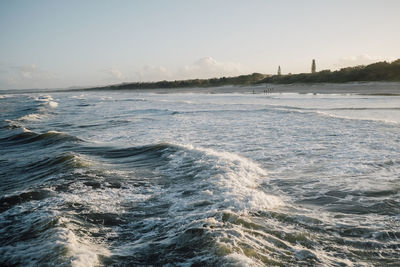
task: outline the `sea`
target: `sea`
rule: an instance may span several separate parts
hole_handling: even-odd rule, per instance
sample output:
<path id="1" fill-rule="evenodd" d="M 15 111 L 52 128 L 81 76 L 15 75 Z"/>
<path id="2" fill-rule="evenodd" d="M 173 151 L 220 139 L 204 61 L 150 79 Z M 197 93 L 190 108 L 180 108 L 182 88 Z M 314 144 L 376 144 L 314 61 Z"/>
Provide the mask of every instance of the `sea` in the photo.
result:
<path id="1" fill-rule="evenodd" d="M 313 93 L 246 92 L 214 93 L 192 90 L 182 92 L 178 90 L 170 91 L 82 91 L 76 90 L 61 92 L 0 93 L 0 266 L 400 266 L 400 95 L 393 95 Z"/>

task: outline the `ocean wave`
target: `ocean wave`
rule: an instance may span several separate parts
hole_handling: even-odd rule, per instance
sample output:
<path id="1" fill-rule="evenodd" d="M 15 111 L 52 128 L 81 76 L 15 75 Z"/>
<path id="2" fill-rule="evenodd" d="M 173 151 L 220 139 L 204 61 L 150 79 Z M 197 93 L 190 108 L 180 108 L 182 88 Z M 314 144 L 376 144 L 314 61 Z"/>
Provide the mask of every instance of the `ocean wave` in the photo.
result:
<path id="1" fill-rule="evenodd" d="M 15 193 L 11 195 L 6 195 L 0 198 L 0 213 L 4 211 L 9 209 L 18 204 L 21 204 L 25 202 L 36 200 L 40 200 L 53 196 L 53 192 L 52 192 L 48 190 L 43 190 L 39 189 L 39 190 L 26 191 Z"/>
<path id="2" fill-rule="evenodd" d="M 246 158 L 230 152 L 222 152 L 207 148 L 196 147 L 191 145 L 184 145 L 176 144 L 171 146 L 177 150 L 167 156 L 170 164 L 160 167 L 161 172 L 165 174 L 173 173 L 174 177 L 186 177 L 187 174 L 192 174 L 193 183 L 190 187 L 198 189 L 196 199 L 201 200 L 207 200 L 213 203 L 214 208 L 226 208 L 238 211 L 261 210 L 275 208 L 283 205 L 283 201 L 279 197 L 268 194 L 260 187 L 261 183 L 267 181 L 267 172 L 252 161 Z M 176 209 L 185 209 L 189 207 L 182 207 L 177 203 Z"/>
<path id="3" fill-rule="evenodd" d="M 12 134 L 6 137 L 0 139 L 0 143 L 16 144 L 20 144 L 39 143 L 42 145 L 48 145 L 57 144 L 65 142 L 78 142 L 83 141 L 77 137 L 69 135 L 69 134 L 56 131 L 50 131 L 43 133 L 39 134 L 24 128 L 22 128 L 22 132 L 12 132 Z"/>
<path id="4" fill-rule="evenodd" d="M 33 98 L 35 101 L 46 102 L 54 100 L 51 95 L 41 95 L 37 96 L 33 97 Z"/>
<path id="5" fill-rule="evenodd" d="M 121 103 L 119 99 L 133 99 L 139 95 L 133 92 L 122 95 L 106 92 L 91 92 L 82 100 L 68 98 L 81 93 L 55 93 L 51 96 L 19 96 L 1 101 L 3 109 L 0 124 L 0 190 L 0 265 L 111 266 L 283 266 L 345 266 L 396 265 L 399 257 L 399 189 L 396 185 L 399 162 L 396 152 L 400 141 L 395 127 L 387 124 L 331 119 L 314 112 L 349 114 L 397 113 L 397 109 L 379 109 L 396 105 L 388 99 L 338 102 L 339 97 L 324 105 L 323 101 L 271 99 L 242 96 L 232 100 L 232 96 L 166 95 L 169 102 L 158 102 L 159 95 L 146 95 L 146 103 Z M 101 96 L 113 96 L 107 103 L 98 102 Z M 51 108 L 50 101 L 59 102 L 60 109 Z M 301 106 L 291 110 L 284 104 Z M 181 99 L 193 101 L 183 106 Z M 364 111 L 363 107 L 378 107 Z M 157 143 L 167 139 L 171 143 Z"/>
<path id="6" fill-rule="evenodd" d="M 168 184 L 168 193 L 164 196 L 174 203 L 172 209 L 176 211 L 189 209 L 199 205 L 199 201 L 208 200 L 212 205 L 207 209 L 231 209 L 238 210 L 265 209 L 277 207 L 284 204 L 279 197 L 268 194 L 259 186 L 267 180 L 267 172 L 249 159 L 230 152 L 221 152 L 208 148 L 195 147 L 191 145 L 164 143 L 151 145 L 118 149 L 96 148 L 89 149 L 89 153 L 98 154 L 105 158 L 112 159 L 112 163 L 152 169 L 164 177 L 164 181 Z M 175 201 L 174 199 L 186 198 L 183 192 L 187 190 L 192 191 L 186 201 Z"/>
<path id="7" fill-rule="evenodd" d="M 67 265 L 78 266 L 99 266 L 102 258 L 110 255 L 106 245 L 96 237 L 101 229 L 101 222 L 90 220 L 90 216 L 97 216 L 88 206 L 82 215 L 79 207 L 86 204 L 97 208 L 100 212 L 98 217 L 104 217 L 102 207 L 110 207 L 110 202 L 119 192 L 116 186 L 113 195 L 101 190 L 96 192 L 90 185 L 84 185 L 94 178 L 84 173 L 93 171 L 91 161 L 84 156 L 70 152 L 52 156 L 36 156 L 35 162 L 23 161 L 24 166 L 17 166 L 12 181 L 13 187 L 18 189 L 26 187 L 23 191 L 15 191 L 0 198 L 0 264 L 32 266 L 48 265 L 61 266 Z M 39 136 L 60 135 L 60 133 L 52 131 Z M 109 196 L 103 205 L 99 205 L 105 194 Z M 97 194 L 99 195 L 98 199 L 93 198 Z M 107 190 L 112 186 L 106 186 Z M 87 197 L 87 203 L 83 200 Z"/>
<path id="8" fill-rule="evenodd" d="M 292 113 L 315 114 L 328 117 L 348 120 L 371 121 L 384 123 L 389 124 L 399 124 L 400 122 L 396 113 L 399 113 L 400 109 L 396 107 L 359 107 L 337 108 L 314 108 L 298 107 L 279 105 L 269 105 L 269 111 L 274 110 L 285 113 Z"/>
<path id="9" fill-rule="evenodd" d="M 25 128 L 26 123 L 29 122 L 36 122 L 41 121 L 44 117 L 45 119 L 46 115 L 42 113 L 33 113 L 25 115 L 13 120 L 7 119 L 5 119 L 5 121 L 10 129 L 21 128 Z"/>
<path id="10" fill-rule="evenodd" d="M 129 98 L 131 99 L 126 99 L 118 100 L 116 101 L 129 102 L 143 102 L 147 101 L 146 99 L 142 98 Z"/>
<path id="11" fill-rule="evenodd" d="M 10 128 L 17 128 L 26 127 L 25 124 L 28 123 L 34 123 L 39 122 L 47 118 L 52 114 L 52 110 L 58 106 L 58 102 L 54 101 L 52 97 L 48 95 L 43 96 L 29 97 L 30 99 L 34 99 L 35 102 L 29 102 L 29 101 L 25 103 L 26 107 L 18 112 L 24 112 L 25 114 L 15 119 L 4 119 L 8 124 Z"/>
<path id="12" fill-rule="evenodd" d="M 53 101 L 49 101 L 48 100 L 47 105 L 52 108 L 56 108 L 58 106 L 58 102 Z"/>
<path id="13" fill-rule="evenodd" d="M 75 95 L 68 97 L 71 99 L 85 100 L 87 99 L 87 95 L 86 94 L 83 94 L 79 95 Z"/>
<path id="14" fill-rule="evenodd" d="M 54 99 L 49 95 L 41 95 L 41 96 L 34 97 L 35 101 L 43 103 L 42 104 L 42 106 L 46 107 L 55 108 L 58 106 L 58 102 L 54 101 Z"/>
<path id="15" fill-rule="evenodd" d="M 1 235 L 0 260 L 2 264 L 12 265 L 36 266 L 41 265 L 64 266 L 67 262 L 73 266 L 98 266 L 100 263 L 99 255 L 108 256 L 109 254 L 107 247 L 100 243 L 95 241 L 88 231 L 82 231 L 77 228 L 77 221 L 68 217 L 62 216 L 63 212 L 57 207 L 62 206 L 62 199 L 55 195 L 38 201 L 29 201 L 13 207 L 14 208 L 0 214 Z M 25 223 L 12 223 L 8 218 L 13 217 Z"/>
<path id="16" fill-rule="evenodd" d="M 359 114 L 361 115 L 345 113 L 347 114 L 337 114 L 327 111 L 315 111 L 314 113 L 319 114 L 317 115 L 328 117 L 341 119 L 346 120 L 354 120 L 363 121 L 378 122 L 382 123 L 395 125 L 400 124 L 400 122 L 399 118 L 392 115 L 391 113 L 385 114 L 381 116 L 375 115 L 377 114 L 370 116 L 362 116 L 362 114 Z M 391 118 L 386 118 L 387 116 L 388 114 Z M 347 111 L 345 110 L 336 110 L 339 111 Z M 346 110 L 349 111 L 351 110 Z"/>
<path id="17" fill-rule="evenodd" d="M 0 94 L 0 99 L 13 97 L 13 95 L 9 94 L 2 94 L 4 95 Z"/>
<path id="18" fill-rule="evenodd" d="M 41 114 L 30 114 L 23 116 L 17 119 L 17 121 L 37 121 L 43 118 L 43 115 Z"/>
<path id="19" fill-rule="evenodd" d="M 238 253 L 243 255 L 235 260 L 226 257 L 220 258 L 215 255 L 227 255 L 226 238 L 240 242 L 250 242 L 244 236 L 243 226 L 226 221 L 224 214 L 231 214 L 237 217 L 264 210 L 275 210 L 285 205 L 283 200 L 265 191 L 265 184 L 268 179 L 267 172 L 254 162 L 234 153 L 199 147 L 186 144 L 159 143 L 150 145 L 122 148 L 91 146 L 80 147 L 80 152 L 90 156 L 103 164 L 101 175 L 92 176 L 93 182 L 79 182 L 70 184 L 67 191 L 60 195 L 74 206 L 85 207 L 85 220 L 90 223 L 99 224 L 117 229 L 115 233 L 124 242 L 118 242 L 109 248 L 110 256 L 105 262 L 118 265 L 119 261 L 134 265 L 147 264 L 160 265 L 167 264 L 172 259 L 183 264 L 213 263 L 219 265 L 228 265 L 233 262 L 241 263 L 250 262 L 262 265 L 262 261 L 255 260 L 250 256 L 240 252 L 241 246 L 232 246 L 227 254 Z M 104 179 L 120 176 L 121 186 L 108 188 Z M 162 253 L 163 257 L 157 257 L 155 251 Z M 197 251 L 198 256 L 194 256 L 192 251 Z M 159 232 L 159 236 L 153 236 L 154 232 Z M 114 173 L 117 168 L 122 174 Z M 193 248 L 188 252 L 187 247 Z"/>

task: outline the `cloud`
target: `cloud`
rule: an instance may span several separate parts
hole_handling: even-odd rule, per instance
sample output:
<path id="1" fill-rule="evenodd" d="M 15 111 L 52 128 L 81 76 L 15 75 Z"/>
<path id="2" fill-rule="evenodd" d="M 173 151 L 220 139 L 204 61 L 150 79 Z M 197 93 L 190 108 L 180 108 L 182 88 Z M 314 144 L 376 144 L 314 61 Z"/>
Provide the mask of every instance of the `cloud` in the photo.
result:
<path id="1" fill-rule="evenodd" d="M 134 73 L 133 74 L 133 80 L 143 82 L 148 82 L 164 80 L 169 80 L 173 78 L 173 74 L 166 68 L 162 66 L 158 66 L 146 65 Z"/>
<path id="2" fill-rule="evenodd" d="M 200 78 L 200 79 L 217 77 L 242 75 L 249 72 L 246 68 L 237 63 L 218 61 L 211 57 L 204 57 L 188 65 L 174 68 L 168 68 L 163 66 L 151 65 L 147 65 L 135 70 L 127 67 L 110 67 L 92 72 L 70 75 L 65 74 L 57 76 L 49 72 L 43 70 L 35 64 L 18 65 L 20 66 L 5 64 L 0 62 L 0 88 L 4 89 L 23 88 L 42 88 L 67 87 L 73 84 L 80 86 L 86 86 L 127 82 L 151 82 L 165 80 L 175 80 Z"/>
<path id="3" fill-rule="evenodd" d="M 37 67 L 35 64 L 30 64 L 32 65 L 27 65 L 23 66 L 15 67 L 20 78 L 25 79 L 33 79 L 37 77 L 42 75 L 42 73 Z"/>
<path id="4" fill-rule="evenodd" d="M 102 71 L 103 75 L 103 80 L 106 82 L 119 82 L 124 81 L 126 77 L 125 76 L 119 69 L 115 68 L 110 68 Z"/>
<path id="5" fill-rule="evenodd" d="M 235 76 L 248 72 L 239 64 L 227 62 L 221 62 L 216 60 L 211 57 L 204 57 L 189 65 L 183 66 L 176 68 L 169 68 L 158 65 L 146 65 L 135 71 L 126 70 L 123 72 L 115 68 L 106 69 L 103 74 L 106 74 L 104 79 L 108 82 L 151 82 L 165 80 L 175 80 L 201 78 L 209 78 L 227 76 Z"/>
<path id="6" fill-rule="evenodd" d="M 54 80 L 57 79 L 56 75 L 41 69 L 35 64 L 20 65 L 20 66 L 1 64 L 0 67 L 0 83 L 1 87 L 8 89 L 17 88 L 23 88 L 46 87 L 50 87 Z"/>
<path id="7" fill-rule="evenodd" d="M 184 66 L 173 69 L 169 69 L 163 66 L 159 66 L 147 65 L 136 71 L 130 75 L 125 76 L 127 81 L 137 81 L 144 82 L 166 80 L 179 80 L 184 79 L 205 78 L 209 78 L 227 76 L 234 76 L 246 73 L 246 70 L 239 64 L 227 62 L 222 62 L 218 61 L 211 57 L 205 57 L 200 59 L 189 65 Z"/>
<path id="8" fill-rule="evenodd" d="M 143 82 L 148 82 L 164 80 L 171 78 L 171 74 L 166 68 L 162 66 L 157 66 L 147 65 L 137 70 L 129 73 L 129 70 L 122 71 L 116 68 L 110 68 L 103 71 L 103 80 L 109 83 L 130 82 L 134 81 Z"/>
<path id="9" fill-rule="evenodd" d="M 339 60 L 335 65 L 336 67 L 341 68 L 356 66 L 361 65 L 366 65 L 377 62 L 387 60 L 389 60 L 382 57 L 377 57 L 371 56 L 367 54 L 363 54 L 363 55 L 354 56 L 350 57 L 344 57 L 340 59 Z"/>
<path id="10" fill-rule="evenodd" d="M 121 79 L 123 78 L 123 74 L 117 69 L 110 69 L 109 72 L 113 77 L 117 79 Z"/>
<path id="11" fill-rule="evenodd" d="M 184 67 L 178 71 L 177 76 L 184 78 L 207 78 L 227 76 L 234 76 L 239 75 L 245 73 L 244 67 L 239 64 L 228 62 L 222 62 L 218 61 L 211 57 L 205 57 L 198 60 L 192 64 Z"/>

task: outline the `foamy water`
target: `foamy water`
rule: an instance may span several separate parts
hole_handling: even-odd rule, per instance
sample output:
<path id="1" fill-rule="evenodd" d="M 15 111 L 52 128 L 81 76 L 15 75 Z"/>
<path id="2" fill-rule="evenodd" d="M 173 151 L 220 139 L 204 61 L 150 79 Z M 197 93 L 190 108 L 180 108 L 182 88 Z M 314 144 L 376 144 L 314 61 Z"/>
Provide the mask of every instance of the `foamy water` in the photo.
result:
<path id="1" fill-rule="evenodd" d="M 75 92 L 0 96 L 0 104 L 3 110 L 0 116 L 0 264 L 28 266 L 48 265 L 57 266 L 133 266 L 137 265 L 196 266 L 263 266 L 270 265 L 293 266 L 395 266 L 400 258 L 399 176 L 400 166 L 400 96 L 381 96 L 302 94 L 161 94 L 121 91 L 117 92 Z"/>

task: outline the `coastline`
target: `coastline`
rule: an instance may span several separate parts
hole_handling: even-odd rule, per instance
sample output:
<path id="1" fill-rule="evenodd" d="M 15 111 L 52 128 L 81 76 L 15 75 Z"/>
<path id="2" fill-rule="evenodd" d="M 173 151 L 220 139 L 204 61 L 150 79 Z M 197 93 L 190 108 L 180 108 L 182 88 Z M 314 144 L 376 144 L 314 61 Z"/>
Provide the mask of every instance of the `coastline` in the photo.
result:
<path id="1" fill-rule="evenodd" d="M 190 93 L 194 94 L 198 93 L 205 94 L 260 94 L 287 93 L 310 94 L 347 94 L 370 95 L 395 96 L 400 96 L 400 82 L 353 82 L 351 83 L 331 83 L 297 84 L 262 84 L 241 86 L 229 85 L 218 87 L 204 87 L 176 88 L 132 89 L 108 89 L 102 89 L 109 91 L 129 91 L 141 93 L 173 94 L 176 93 Z M 95 89 L 85 89 L 88 90 L 97 90 Z"/>
<path id="2" fill-rule="evenodd" d="M 242 94 L 260 94 L 283 93 L 314 94 L 347 94 L 370 95 L 395 96 L 400 96 L 400 82 L 351 82 L 347 83 L 304 83 L 282 84 L 261 84 L 240 86 L 236 85 L 228 85 L 217 87 L 199 87 L 177 88 L 162 88 L 134 89 L 104 88 L 54 89 L 20 89 L 0 90 L 0 95 L 9 94 L 49 93 L 67 92 L 106 91 L 124 92 L 128 91 L 140 93 L 172 94 L 177 93 L 184 93 L 219 94 L 227 94 L 231 93 Z"/>

